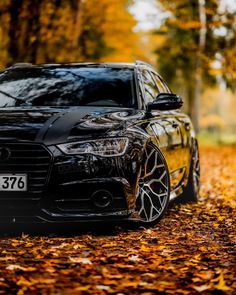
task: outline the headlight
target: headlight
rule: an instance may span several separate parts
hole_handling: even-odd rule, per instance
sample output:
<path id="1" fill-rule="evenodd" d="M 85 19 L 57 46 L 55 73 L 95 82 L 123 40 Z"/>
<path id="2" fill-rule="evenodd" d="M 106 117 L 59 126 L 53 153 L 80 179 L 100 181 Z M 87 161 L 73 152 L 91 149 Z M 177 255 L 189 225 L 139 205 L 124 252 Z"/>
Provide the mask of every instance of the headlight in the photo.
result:
<path id="1" fill-rule="evenodd" d="M 127 148 L 128 144 L 128 138 L 110 138 L 106 139 L 102 139 L 86 141 L 74 142 L 63 144 L 61 144 L 57 146 L 60 150 L 66 154 L 73 155 L 89 154 L 106 157 L 116 156 L 120 156 L 124 154 Z"/>

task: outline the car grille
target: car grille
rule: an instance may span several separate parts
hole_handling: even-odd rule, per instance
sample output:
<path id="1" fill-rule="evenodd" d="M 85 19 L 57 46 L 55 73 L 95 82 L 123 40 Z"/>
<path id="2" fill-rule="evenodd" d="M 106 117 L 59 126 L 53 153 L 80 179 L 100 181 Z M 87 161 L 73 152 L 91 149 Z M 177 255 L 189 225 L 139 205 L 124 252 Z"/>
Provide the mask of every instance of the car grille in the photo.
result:
<path id="1" fill-rule="evenodd" d="M 5 161 L 0 161 L 0 174 L 9 173 L 22 173 L 27 174 L 28 178 L 28 193 L 32 193 L 39 194 L 43 192 L 48 180 L 49 176 L 52 158 L 51 154 L 43 145 L 35 143 L 5 143 L 2 146 L 6 147 L 10 152 L 10 157 Z M 3 194 L 15 195 L 15 192 L 7 192 Z"/>

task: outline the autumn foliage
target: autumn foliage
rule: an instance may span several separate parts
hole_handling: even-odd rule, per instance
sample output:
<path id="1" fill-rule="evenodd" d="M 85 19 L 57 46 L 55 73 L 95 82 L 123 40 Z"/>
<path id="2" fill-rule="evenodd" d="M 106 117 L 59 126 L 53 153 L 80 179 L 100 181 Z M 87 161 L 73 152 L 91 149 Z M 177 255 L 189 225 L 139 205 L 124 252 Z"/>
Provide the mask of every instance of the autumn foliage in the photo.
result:
<path id="1" fill-rule="evenodd" d="M 49 230 L 50 235 L 41 232 L 41 235 L 21 234 L 9 237 L 9 233 L 1 236 L 0 243 L 0 294 L 143 294 L 147 295 L 156 294 L 226 294 L 233 295 L 236 291 L 235 241 L 236 236 L 235 219 L 236 207 L 235 170 L 236 166 L 235 147 L 201 148 L 202 176 L 201 198 L 199 204 L 181 205 L 172 205 L 165 216 L 155 228 L 128 228 L 125 226 L 112 228 L 105 224 L 102 228 L 88 229 L 82 231 L 80 226 L 73 227 L 73 231 L 68 225 L 67 230 L 59 231 L 57 226 Z"/>
<path id="2" fill-rule="evenodd" d="M 106 59 L 113 61 L 120 61 L 135 60 L 139 50 L 136 48 L 137 38 L 133 31 L 136 22 L 134 18 L 127 10 L 128 4 L 127 0 L 115 1 L 117 0 L 100 0 L 102 1 L 88 0 L 84 1 L 78 0 L 62 0 L 58 1 L 46 0 L 34 0 L 30 1 L 26 0 L 5 0 L 0 2 L 0 67 L 9 66 L 16 62 L 30 62 L 34 63 L 57 62 L 100 61 Z"/>
<path id="3" fill-rule="evenodd" d="M 212 129 L 218 138 L 222 131 L 227 132 L 227 136 L 234 134 L 236 124 L 235 115 L 231 112 L 228 120 L 229 111 L 224 109 L 226 103 L 232 110 L 235 102 L 236 78 L 236 47 L 235 43 L 236 35 L 235 25 L 236 21 L 235 8 L 231 9 L 233 1 L 197 0 L 155 0 L 149 1 L 141 0 L 24 0 L 0 0 L 0 70 L 19 62 L 42 63 L 83 62 L 104 62 L 108 61 L 123 62 L 133 62 L 137 60 L 144 60 L 158 67 L 158 71 L 166 80 L 173 91 L 183 96 L 185 112 L 189 114 L 197 132 L 203 129 L 211 133 Z M 154 12 L 153 20 L 163 20 L 148 30 L 137 29 L 138 20 L 132 9 L 137 3 L 152 4 Z M 207 103 L 214 101 L 213 108 L 207 108 Z M 207 114 L 202 114 L 202 110 L 206 110 Z M 142 10 L 138 13 L 142 16 Z M 227 93 L 225 89 L 230 89 Z"/>

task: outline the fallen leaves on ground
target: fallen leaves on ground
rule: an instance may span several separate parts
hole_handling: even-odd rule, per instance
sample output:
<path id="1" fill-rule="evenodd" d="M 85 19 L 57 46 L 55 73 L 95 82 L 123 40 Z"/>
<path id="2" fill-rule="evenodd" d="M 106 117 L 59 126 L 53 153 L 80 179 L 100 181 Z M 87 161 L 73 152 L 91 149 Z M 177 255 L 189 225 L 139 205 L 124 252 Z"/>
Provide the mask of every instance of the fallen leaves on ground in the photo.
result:
<path id="1" fill-rule="evenodd" d="M 234 147 L 201 148 L 201 158 L 202 178 L 201 197 L 198 204 L 176 205 L 170 207 L 165 216 L 154 228 L 127 229 L 123 227 L 114 229 L 110 232 L 102 233 L 91 232 L 79 233 L 74 232 L 72 236 L 54 235 L 28 235 L 24 234 L 17 236 L 2 235 L 0 239 L 0 294 L 121 294 L 141 294 L 145 295 L 156 294 L 236 294 L 235 233 L 236 189 L 236 160 Z"/>

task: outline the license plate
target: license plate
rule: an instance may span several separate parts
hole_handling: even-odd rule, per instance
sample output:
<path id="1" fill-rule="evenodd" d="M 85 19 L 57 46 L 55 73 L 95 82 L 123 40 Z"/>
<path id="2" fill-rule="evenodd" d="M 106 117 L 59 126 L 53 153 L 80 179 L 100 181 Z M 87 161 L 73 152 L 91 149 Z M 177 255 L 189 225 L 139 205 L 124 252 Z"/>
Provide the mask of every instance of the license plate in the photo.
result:
<path id="1" fill-rule="evenodd" d="M 27 189 L 27 175 L 25 174 L 0 174 L 0 191 L 26 191 Z"/>

